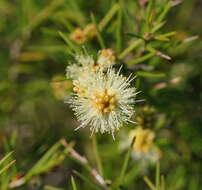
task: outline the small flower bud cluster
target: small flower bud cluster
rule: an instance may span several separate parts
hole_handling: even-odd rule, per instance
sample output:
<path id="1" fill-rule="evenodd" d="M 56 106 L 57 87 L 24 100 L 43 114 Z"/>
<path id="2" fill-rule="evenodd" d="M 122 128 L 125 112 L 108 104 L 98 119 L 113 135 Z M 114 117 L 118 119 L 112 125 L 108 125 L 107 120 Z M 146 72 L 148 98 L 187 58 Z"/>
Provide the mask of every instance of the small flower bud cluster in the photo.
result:
<path id="1" fill-rule="evenodd" d="M 93 24 L 88 24 L 84 29 L 78 28 L 75 29 L 70 35 L 70 39 L 79 44 L 82 44 L 92 39 L 96 36 L 96 30 Z"/>
<path id="2" fill-rule="evenodd" d="M 135 102 L 136 90 L 134 87 L 130 87 L 130 84 L 133 79 L 131 76 L 127 78 L 121 75 L 120 70 L 117 74 L 112 67 L 115 63 L 115 57 L 114 52 L 110 49 L 103 49 L 98 52 L 98 56 L 96 60 L 91 56 L 87 55 L 75 55 L 76 64 L 73 64 L 67 67 L 67 76 L 73 79 L 73 87 L 74 95 L 71 99 L 67 101 L 73 109 L 77 117 L 81 124 L 78 128 L 89 126 L 92 133 L 100 131 L 102 133 L 107 132 L 112 134 L 122 126 L 124 122 L 126 123 L 132 121 L 130 119 L 134 113 L 134 109 L 133 106 Z"/>

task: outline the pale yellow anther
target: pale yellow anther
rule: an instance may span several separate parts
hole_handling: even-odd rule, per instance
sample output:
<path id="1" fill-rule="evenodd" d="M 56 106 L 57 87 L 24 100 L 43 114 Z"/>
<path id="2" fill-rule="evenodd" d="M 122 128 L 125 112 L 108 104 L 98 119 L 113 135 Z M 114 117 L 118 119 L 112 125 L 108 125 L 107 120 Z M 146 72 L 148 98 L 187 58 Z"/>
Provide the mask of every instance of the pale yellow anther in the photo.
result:
<path id="1" fill-rule="evenodd" d="M 78 90 L 77 86 L 76 88 L 75 86 L 73 89 L 74 92 L 77 92 Z"/>
<path id="2" fill-rule="evenodd" d="M 104 105 L 103 104 L 99 104 L 97 105 L 99 110 L 102 111 L 104 109 Z"/>
<path id="3" fill-rule="evenodd" d="M 112 97 L 115 96 L 115 92 L 111 90 L 108 90 L 108 95 Z"/>
<path id="4" fill-rule="evenodd" d="M 101 97 L 105 96 L 106 92 L 104 91 L 103 91 L 99 93 L 100 98 Z"/>
<path id="5" fill-rule="evenodd" d="M 110 107 L 109 107 L 111 111 L 115 110 L 115 105 L 110 105 Z"/>
<path id="6" fill-rule="evenodd" d="M 103 99 L 104 99 L 105 102 L 108 102 L 110 99 L 111 98 L 107 95 L 105 95 Z"/>
<path id="7" fill-rule="evenodd" d="M 94 98 L 95 103 L 98 103 L 96 104 L 100 103 L 100 100 L 96 98 Z"/>
<path id="8" fill-rule="evenodd" d="M 104 108 L 103 111 L 104 113 L 108 113 L 109 112 L 109 108 Z"/>
<path id="9" fill-rule="evenodd" d="M 79 80 L 73 80 L 73 86 L 74 84 L 73 91 L 79 95 L 84 95 L 87 93 L 85 91 L 80 84 Z"/>
<path id="10" fill-rule="evenodd" d="M 116 101 L 116 100 L 113 96 L 110 100 L 110 104 L 114 104 Z"/>
<path id="11" fill-rule="evenodd" d="M 95 100 L 96 100 L 96 96 L 94 95 L 92 95 L 92 99 Z"/>

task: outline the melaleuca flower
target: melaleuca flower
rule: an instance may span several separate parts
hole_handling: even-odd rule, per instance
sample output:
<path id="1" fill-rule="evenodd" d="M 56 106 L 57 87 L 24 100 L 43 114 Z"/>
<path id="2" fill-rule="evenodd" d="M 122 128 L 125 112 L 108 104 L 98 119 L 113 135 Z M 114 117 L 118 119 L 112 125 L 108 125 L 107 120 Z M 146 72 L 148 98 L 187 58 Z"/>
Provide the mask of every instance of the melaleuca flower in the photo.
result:
<path id="1" fill-rule="evenodd" d="M 99 132 L 103 133 L 108 132 L 114 136 L 114 132 L 120 128 L 124 123 L 132 122 L 131 118 L 134 113 L 134 109 L 133 106 L 135 102 L 136 90 L 135 88 L 130 86 L 130 84 L 133 79 L 131 76 L 127 78 L 121 75 L 120 74 L 120 70 L 117 74 L 112 68 L 108 68 L 106 73 L 101 70 L 94 72 L 89 72 L 89 70 L 83 71 L 83 76 L 87 76 L 81 80 L 79 85 L 83 91 L 81 95 L 78 89 L 77 93 L 68 101 L 73 109 L 77 118 L 81 124 L 77 129 L 89 126 L 92 133 L 101 131 Z"/>
<path id="2" fill-rule="evenodd" d="M 155 134 L 152 130 L 148 129 L 142 129 L 141 127 L 137 127 L 139 128 L 129 131 L 129 133 L 128 134 L 124 134 L 120 142 L 120 149 L 128 149 L 134 137 L 135 137 L 135 140 L 132 149 L 131 155 L 133 159 L 139 162 L 139 166 L 142 171 L 146 171 L 149 165 L 149 164 L 153 164 L 155 163 L 161 158 L 162 154 L 160 150 L 154 143 Z"/>
<path id="3" fill-rule="evenodd" d="M 76 28 L 75 31 L 73 31 L 70 35 L 70 39 L 79 44 L 82 44 L 87 41 L 86 35 L 85 34 L 83 30 L 79 28 Z"/>
<path id="4" fill-rule="evenodd" d="M 111 49 L 103 49 L 99 51 L 99 55 L 97 61 L 100 66 L 101 64 L 103 68 L 107 68 L 115 64 L 115 62 L 116 58 L 113 50 Z"/>
<path id="5" fill-rule="evenodd" d="M 135 142 L 134 142 L 132 155 L 134 159 L 141 160 L 145 162 L 149 162 L 153 163 L 159 160 L 161 153 L 160 155 L 160 151 L 154 144 L 155 133 L 152 130 L 148 129 L 137 128 L 137 129 L 130 131 L 129 136 L 129 137 L 131 140 L 134 136 L 135 138 Z"/>
<path id="6" fill-rule="evenodd" d="M 92 56 L 85 54 L 86 55 L 80 54 L 82 55 L 76 55 L 75 58 L 76 63 L 74 64 L 72 64 L 66 68 L 66 74 L 67 78 L 72 78 L 73 80 L 73 84 L 74 86 L 73 91 L 79 95 L 79 96 L 84 95 L 84 93 L 89 86 L 91 79 L 92 81 L 92 77 L 98 70 L 102 70 L 100 66 L 97 64 L 96 63 Z"/>
<path id="7" fill-rule="evenodd" d="M 81 76 L 91 72 L 96 71 L 96 68 L 97 66 L 92 56 L 85 54 L 86 55 L 82 54 L 78 55 L 75 55 L 75 63 L 73 63 L 69 66 L 67 66 L 66 71 L 66 77 L 68 78 L 77 79 L 84 76 Z"/>
<path id="8" fill-rule="evenodd" d="M 94 25 L 92 24 L 87 24 L 84 29 L 78 28 L 75 29 L 70 35 L 70 39 L 78 44 L 82 44 L 92 39 L 96 36 L 96 29 Z"/>
<path id="9" fill-rule="evenodd" d="M 96 60 L 91 56 L 87 54 L 85 54 L 75 55 L 75 60 L 76 62 L 67 67 L 66 71 L 66 75 L 68 78 L 77 79 L 83 75 L 87 74 L 88 75 L 93 72 L 104 71 L 111 67 L 115 64 L 115 57 L 114 52 L 110 49 L 103 49 L 99 51 L 99 52 L 97 60 Z"/>

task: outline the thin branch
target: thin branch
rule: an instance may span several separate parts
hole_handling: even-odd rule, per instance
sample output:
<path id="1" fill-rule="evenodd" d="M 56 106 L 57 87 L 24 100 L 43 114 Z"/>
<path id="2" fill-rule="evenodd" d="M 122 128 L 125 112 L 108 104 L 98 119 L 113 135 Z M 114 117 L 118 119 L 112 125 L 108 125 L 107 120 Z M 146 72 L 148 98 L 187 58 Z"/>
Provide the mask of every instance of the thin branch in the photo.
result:
<path id="1" fill-rule="evenodd" d="M 62 138 L 61 143 L 64 146 L 68 152 L 68 156 L 69 154 L 73 159 L 81 164 L 84 168 L 88 170 L 91 175 L 95 180 L 102 188 L 104 190 L 109 190 L 108 186 L 107 185 L 107 184 L 103 178 L 95 168 L 91 167 L 87 159 L 85 158 L 87 157 L 82 156 L 70 146 L 69 145 L 64 138 L 63 140 Z"/>

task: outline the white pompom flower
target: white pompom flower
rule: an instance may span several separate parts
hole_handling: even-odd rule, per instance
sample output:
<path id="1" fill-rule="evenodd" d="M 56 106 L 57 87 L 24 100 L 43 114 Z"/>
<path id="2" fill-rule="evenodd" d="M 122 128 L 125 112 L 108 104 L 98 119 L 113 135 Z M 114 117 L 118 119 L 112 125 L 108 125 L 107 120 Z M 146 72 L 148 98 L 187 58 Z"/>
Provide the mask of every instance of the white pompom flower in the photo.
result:
<path id="1" fill-rule="evenodd" d="M 73 79 L 83 78 L 83 75 L 89 75 L 89 73 L 94 73 L 100 71 L 105 71 L 109 68 L 113 66 L 115 64 L 115 60 L 116 58 L 112 49 L 103 49 L 99 51 L 98 56 L 96 61 L 92 56 L 86 53 L 84 54 L 75 55 L 75 64 L 71 64 L 71 65 L 67 67 L 66 71 L 66 75 L 69 79 L 69 77 Z"/>
<path id="2" fill-rule="evenodd" d="M 127 78 L 121 75 L 119 70 L 117 74 L 110 66 L 105 73 L 102 71 L 90 72 L 87 70 L 83 71 L 83 78 L 77 78 L 75 86 L 75 95 L 71 99 L 67 101 L 73 109 L 78 120 L 82 124 L 76 129 L 83 128 L 89 126 L 92 133 L 97 132 L 106 133 L 104 132 L 110 133 L 114 137 L 115 131 L 119 130 L 121 126 L 125 123 L 132 122 L 131 118 L 135 111 L 134 109 L 135 99 L 137 93 L 135 87 L 131 87 L 131 82 L 134 78 L 130 76 Z"/>
<path id="3" fill-rule="evenodd" d="M 83 75 L 88 74 L 86 73 L 93 72 L 95 70 L 96 64 L 92 56 L 91 56 L 87 54 L 83 55 L 85 54 L 81 54 L 79 55 L 75 55 L 75 63 L 68 66 L 67 65 L 66 72 L 66 76 L 67 78 L 78 79 L 79 77 L 83 77 Z"/>

